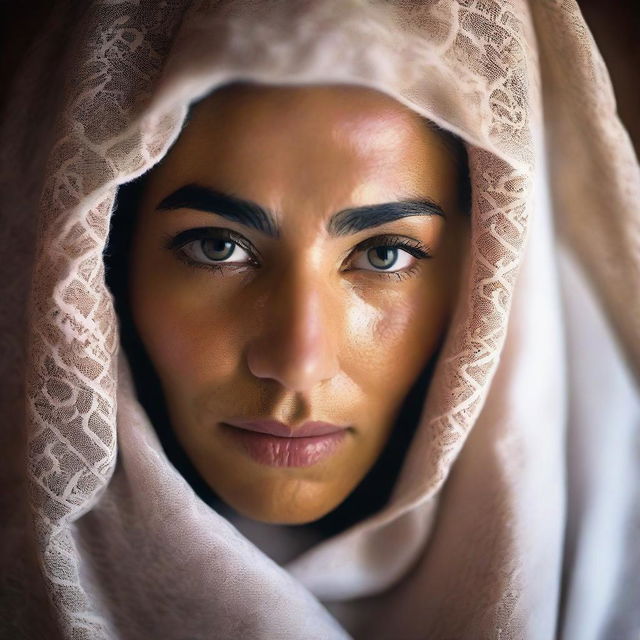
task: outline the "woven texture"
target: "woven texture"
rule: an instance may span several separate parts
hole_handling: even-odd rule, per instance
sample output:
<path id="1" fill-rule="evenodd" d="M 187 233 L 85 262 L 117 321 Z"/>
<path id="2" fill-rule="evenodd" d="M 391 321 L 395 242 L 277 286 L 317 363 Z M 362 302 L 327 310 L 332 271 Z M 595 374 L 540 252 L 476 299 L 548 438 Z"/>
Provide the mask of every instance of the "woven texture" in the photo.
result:
<path id="1" fill-rule="evenodd" d="M 640 172 L 627 135 L 618 119 L 607 72 L 573 0 L 474 0 L 297 2 L 94 0 L 81 4 L 60 2 L 18 76 L 2 127 L 0 246 L 6 267 L 1 289 L 3 451 L 10 452 L 1 475 L 7 526 L 3 527 L 0 629 L 3 638 L 418 638 L 637 638 L 640 633 L 640 558 L 633 545 L 640 523 L 640 412 L 637 383 L 640 366 Z M 473 193 L 471 251 L 456 308 L 425 402 L 420 424 L 387 507 L 339 535 L 325 540 L 281 568 L 200 499 L 168 461 L 135 394 L 111 296 L 105 282 L 103 256 L 116 189 L 158 163 L 179 134 L 189 104 L 234 77 L 274 83 L 345 82 L 378 88 L 464 139 L 468 149 Z"/>

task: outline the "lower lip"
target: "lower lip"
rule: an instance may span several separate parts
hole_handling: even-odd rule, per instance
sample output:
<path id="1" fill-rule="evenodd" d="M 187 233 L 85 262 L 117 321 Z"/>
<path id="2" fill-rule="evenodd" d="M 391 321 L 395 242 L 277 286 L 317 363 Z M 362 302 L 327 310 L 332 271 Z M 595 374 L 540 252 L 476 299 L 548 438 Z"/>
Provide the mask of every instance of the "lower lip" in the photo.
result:
<path id="1" fill-rule="evenodd" d="M 274 467 L 305 467 L 313 465 L 331 456 L 339 446 L 346 435 L 346 430 L 324 435 L 303 437 L 280 437 L 224 425 L 229 433 L 240 442 L 248 455 L 254 460 L 259 463 Z"/>

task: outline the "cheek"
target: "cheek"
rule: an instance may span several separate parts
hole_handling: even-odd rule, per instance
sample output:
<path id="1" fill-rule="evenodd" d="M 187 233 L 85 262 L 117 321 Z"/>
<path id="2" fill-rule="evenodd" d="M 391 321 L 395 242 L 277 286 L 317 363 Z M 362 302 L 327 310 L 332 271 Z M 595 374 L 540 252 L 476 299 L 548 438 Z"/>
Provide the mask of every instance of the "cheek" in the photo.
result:
<path id="1" fill-rule="evenodd" d="M 132 303 L 135 324 L 149 356 L 159 376 L 168 395 L 175 398 L 185 396 L 184 391 L 194 390 L 210 380 L 213 371 L 217 380 L 229 379 L 237 371 L 240 348 L 238 344 L 238 319 L 229 309 L 235 308 L 225 303 L 224 296 L 207 293 L 209 287 L 192 287 L 161 280 L 145 279 L 144 286 L 133 288 Z"/>
<path id="2" fill-rule="evenodd" d="M 406 350 L 412 340 L 410 338 L 411 328 L 422 320 L 420 311 L 412 301 L 400 300 L 392 304 L 385 305 L 380 311 L 379 316 L 374 326 L 373 336 L 377 343 L 383 347 L 383 351 L 389 348 L 395 351 L 399 349 L 402 351 Z"/>
<path id="3" fill-rule="evenodd" d="M 347 335 L 350 345 L 344 366 L 351 368 L 350 375 L 374 397 L 385 398 L 390 395 L 402 397 L 433 353 L 441 334 L 446 310 L 441 295 L 435 291 L 429 294 L 429 289 L 424 282 L 368 301 L 364 296 L 353 300 L 348 306 L 348 330 Z"/>

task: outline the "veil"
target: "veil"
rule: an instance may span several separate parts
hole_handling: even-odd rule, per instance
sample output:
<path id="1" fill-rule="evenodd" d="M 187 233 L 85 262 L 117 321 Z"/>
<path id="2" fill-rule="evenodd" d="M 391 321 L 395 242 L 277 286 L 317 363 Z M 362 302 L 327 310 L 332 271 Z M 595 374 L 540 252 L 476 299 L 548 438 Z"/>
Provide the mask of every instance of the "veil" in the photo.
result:
<path id="1" fill-rule="evenodd" d="M 635 638 L 640 631 L 640 464 L 638 376 L 640 369 L 640 170 L 627 134 L 619 121 L 607 72 L 574 0 L 427 0 L 420 2 L 273 0 L 93 0 L 83 3 L 58 1 L 15 81 L 1 127 L 0 177 L 4 197 L 0 241 L 5 266 L 0 317 L 2 341 L 2 500 L 0 630 L 3 638 L 454 638 Z M 280 84 L 349 83 L 381 90 L 464 141 L 468 153 L 472 195 L 471 250 L 454 314 L 426 392 L 417 431 L 384 507 L 279 565 L 229 520 L 202 500 L 168 458 L 136 394 L 112 296 L 105 282 L 104 254 L 117 190 L 157 164 L 180 134 L 191 103 L 233 79 Z"/>

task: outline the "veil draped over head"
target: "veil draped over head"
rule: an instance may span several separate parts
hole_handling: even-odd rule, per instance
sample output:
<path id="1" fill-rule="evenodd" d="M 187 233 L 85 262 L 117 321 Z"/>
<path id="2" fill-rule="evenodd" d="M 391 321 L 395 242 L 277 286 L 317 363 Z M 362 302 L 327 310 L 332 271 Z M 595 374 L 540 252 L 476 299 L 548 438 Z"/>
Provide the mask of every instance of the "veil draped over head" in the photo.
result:
<path id="1" fill-rule="evenodd" d="M 0 634 L 2 638 L 144 639 L 265 638 L 292 639 L 559 638 L 575 640 L 640 637 L 640 465 L 638 380 L 640 372 L 640 171 L 629 139 L 618 119 L 608 75 L 574 0 L 284 1 L 92 0 L 58 2 L 16 77 L 1 130 L 2 378 L 1 394 L 2 568 L 0 575 Z M 202 501 L 165 455 L 150 420 L 137 399 L 110 292 L 105 283 L 104 253 L 117 189 L 157 164 L 180 134 L 190 104 L 233 79 L 280 84 L 350 83 L 379 89 L 462 139 L 467 147 L 472 189 L 471 248 L 453 318 L 436 364 L 416 433 L 385 508 L 279 564 L 222 515 Z"/>

